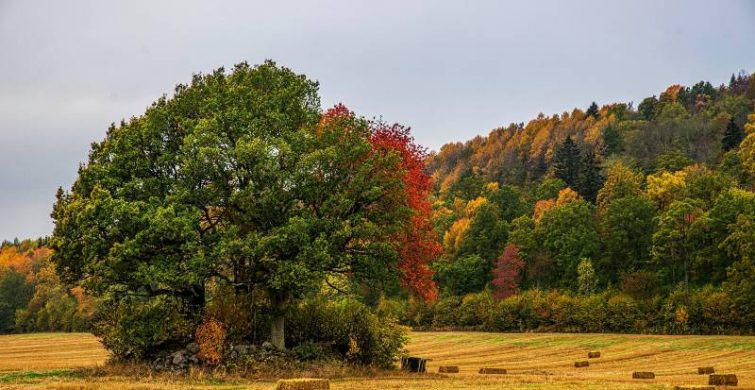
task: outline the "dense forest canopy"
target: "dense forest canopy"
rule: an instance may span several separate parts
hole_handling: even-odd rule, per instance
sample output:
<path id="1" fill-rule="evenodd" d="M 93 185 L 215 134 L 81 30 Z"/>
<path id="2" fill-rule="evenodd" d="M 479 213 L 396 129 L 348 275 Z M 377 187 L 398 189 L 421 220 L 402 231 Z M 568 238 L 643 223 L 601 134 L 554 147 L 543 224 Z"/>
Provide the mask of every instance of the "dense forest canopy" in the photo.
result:
<path id="1" fill-rule="evenodd" d="M 659 95 L 645 98 L 639 105 L 616 103 L 548 116 L 541 114 L 526 124 L 513 124 L 463 143 L 446 144 L 428 159 L 435 185 L 434 217 L 438 234 L 443 238 L 444 252 L 434 266 L 441 292 L 457 296 L 492 289 L 497 297 L 505 297 L 520 289 L 537 288 L 586 293 L 607 290 L 643 295 L 665 294 L 679 286 L 685 288 L 709 286 L 743 287 L 753 275 L 755 198 L 753 194 L 755 139 L 755 77 L 741 71 L 726 85 L 715 87 L 704 81 L 689 87 L 674 84 Z"/>

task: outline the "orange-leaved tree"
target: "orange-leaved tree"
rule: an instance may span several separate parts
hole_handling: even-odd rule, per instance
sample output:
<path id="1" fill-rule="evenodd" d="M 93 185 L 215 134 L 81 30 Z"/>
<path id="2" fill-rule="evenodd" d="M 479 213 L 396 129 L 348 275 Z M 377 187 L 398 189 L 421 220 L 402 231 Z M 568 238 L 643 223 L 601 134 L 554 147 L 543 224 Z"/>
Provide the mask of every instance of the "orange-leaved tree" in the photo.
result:
<path id="1" fill-rule="evenodd" d="M 427 172 L 425 164 L 426 158 L 426 149 L 415 143 L 413 138 L 410 134 L 410 128 L 398 124 L 388 125 L 382 122 L 374 122 L 372 128 L 370 142 L 375 150 L 394 150 L 400 154 L 406 200 L 406 204 L 412 211 L 412 217 L 401 233 L 397 235 L 396 242 L 399 248 L 400 264 L 402 275 L 402 284 L 413 293 L 427 300 L 434 300 L 437 296 L 437 288 L 432 279 L 433 272 L 428 265 L 442 252 L 442 248 L 433 229 L 431 218 L 431 205 L 429 198 L 433 185 L 432 179 Z"/>

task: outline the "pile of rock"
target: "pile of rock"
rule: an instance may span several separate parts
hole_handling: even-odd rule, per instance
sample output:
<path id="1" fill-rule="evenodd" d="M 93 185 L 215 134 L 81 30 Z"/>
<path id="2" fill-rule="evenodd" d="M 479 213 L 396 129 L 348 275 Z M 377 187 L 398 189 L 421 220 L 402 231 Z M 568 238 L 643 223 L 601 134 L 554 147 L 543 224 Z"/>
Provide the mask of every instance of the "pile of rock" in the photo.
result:
<path id="1" fill-rule="evenodd" d="M 187 344 L 185 348 L 169 353 L 162 354 L 152 361 L 152 367 L 158 371 L 182 371 L 186 370 L 191 366 L 195 366 L 201 363 L 199 356 L 199 345 L 194 342 Z M 270 342 L 265 342 L 260 346 L 248 344 L 229 345 L 225 351 L 224 359 L 229 360 L 252 359 L 258 362 L 267 362 L 286 357 L 286 352 L 276 349 Z"/>
<path id="2" fill-rule="evenodd" d="M 198 356 L 199 348 L 198 344 L 194 343 L 189 343 L 185 348 L 169 354 L 164 354 L 157 357 L 152 363 L 153 368 L 158 371 L 179 371 L 188 369 L 189 366 L 199 364 L 200 360 Z"/>
<path id="3" fill-rule="evenodd" d="M 269 342 L 264 342 L 261 346 L 241 344 L 237 345 L 232 345 L 229 347 L 229 351 L 227 358 L 232 360 L 243 359 L 252 359 L 258 362 L 269 362 L 278 359 L 287 357 L 286 352 L 278 349 Z"/>

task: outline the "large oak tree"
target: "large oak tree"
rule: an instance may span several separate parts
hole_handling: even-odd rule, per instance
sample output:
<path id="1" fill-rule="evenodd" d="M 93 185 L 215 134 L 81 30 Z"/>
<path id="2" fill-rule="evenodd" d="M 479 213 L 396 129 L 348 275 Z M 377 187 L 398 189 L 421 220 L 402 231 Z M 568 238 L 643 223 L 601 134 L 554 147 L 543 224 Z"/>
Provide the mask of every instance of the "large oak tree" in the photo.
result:
<path id="1" fill-rule="evenodd" d="M 82 166 L 70 192 L 59 191 L 53 213 L 55 261 L 67 279 L 81 281 L 92 291 L 114 302 L 124 298 L 148 301 L 164 297 L 181 302 L 189 317 L 198 320 L 207 299 L 207 288 L 213 283 L 227 284 L 239 291 L 262 290 L 274 307 L 271 340 L 278 347 L 284 348 L 284 308 L 319 287 L 333 275 L 345 275 L 353 281 L 401 279 L 400 251 L 395 239 L 413 215 L 407 195 L 401 152 L 388 147 L 374 148 L 370 141 L 371 125 L 340 106 L 321 115 L 316 82 L 270 62 L 254 67 L 242 63 L 229 72 L 219 69 L 211 74 L 195 76 L 191 84 L 177 86 L 174 96 L 159 99 L 141 116 L 111 127 L 103 141 L 92 144 L 88 162 Z"/>

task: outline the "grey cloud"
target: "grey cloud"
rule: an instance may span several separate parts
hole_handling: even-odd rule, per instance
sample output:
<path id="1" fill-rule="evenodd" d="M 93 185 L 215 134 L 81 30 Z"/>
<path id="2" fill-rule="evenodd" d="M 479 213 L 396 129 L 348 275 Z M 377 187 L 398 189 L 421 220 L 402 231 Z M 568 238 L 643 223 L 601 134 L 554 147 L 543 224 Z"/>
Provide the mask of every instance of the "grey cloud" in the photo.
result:
<path id="1" fill-rule="evenodd" d="M 244 61 L 257 64 L 268 57 L 320 81 L 324 106 L 342 101 L 359 113 L 411 125 L 419 142 L 430 147 L 487 133 L 492 127 L 527 120 L 540 112 L 551 113 L 599 102 L 637 100 L 674 83 L 691 83 L 703 78 L 720 84 L 741 67 L 752 71 L 755 64 L 755 6 L 749 1 L 639 1 L 615 3 L 583 1 L 572 4 L 555 0 L 518 2 L 480 1 L 236 1 L 214 2 L 186 1 L 26 1 L 0 0 L 0 233 L 0 239 L 46 235 L 51 232 L 50 209 L 57 186 L 70 186 L 91 142 L 102 138 L 109 123 L 141 113 L 152 101 L 195 74 Z"/>

